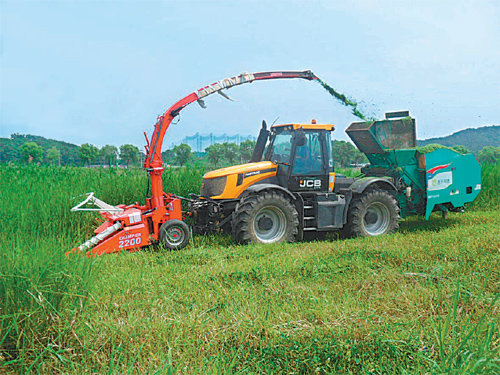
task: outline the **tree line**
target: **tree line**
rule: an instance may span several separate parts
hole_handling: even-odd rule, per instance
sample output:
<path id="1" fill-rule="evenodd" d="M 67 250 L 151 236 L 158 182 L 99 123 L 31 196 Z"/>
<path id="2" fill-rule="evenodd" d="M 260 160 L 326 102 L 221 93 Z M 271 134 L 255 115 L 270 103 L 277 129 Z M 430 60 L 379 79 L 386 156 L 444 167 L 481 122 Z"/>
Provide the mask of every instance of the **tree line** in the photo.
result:
<path id="1" fill-rule="evenodd" d="M 99 148 L 89 143 L 85 143 L 77 148 L 80 163 L 86 166 L 97 164 L 101 165 L 116 166 L 119 164 L 124 165 L 137 165 L 140 159 L 140 155 L 139 148 L 130 144 L 123 145 L 118 148 L 112 145 L 106 145 L 99 149 Z M 19 158 L 22 162 L 29 163 L 37 163 L 44 164 L 61 165 L 62 154 L 57 146 L 52 146 L 46 150 L 35 142 L 31 141 L 23 144 L 19 147 Z"/>
<path id="2" fill-rule="evenodd" d="M 193 153 L 189 145 L 185 144 L 181 144 L 173 148 L 162 153 L 163 160 L 168 164 L 178 165 L 181 166 L 198 161 L 202 161 L 212 167 L 216 167 L 232 165 L 236 163 L 247 163 L 251 158 L 256 142 L 251 140 L 247 140 L 238 145 L 235 143 L 216 143 L 206 148 L 205 152 L 197 153 Z M 333 140 L 331 144 L 332 159 L 335 166 L 345 168 L 362 165 L 368 163 L 366 155 L 361 152 L 350 142 L 339 140 Z M 479 162 L 484 163 L 496 163 L 500 158 L 500 147 L 486 146 L 475 154 Z M 464 146 L 460 145 L 449 147 L 438 144 L 429 144 L 429 145 L 417 148 L 419 151 L 428 152 L 438 148 L 450 148 L 462 154 L 466 154 L 471 152 Z"/>
<path id="3" fill-rule="evenodd" d="M 165 163 L 182 166 L 191 163 L 200 162 L 215 167 L 237 163 L 247 163 L 251 158 L 256 142 L 252 140 L 247 140 L 240 143 L 239 145 L 233 142 L 216 143 L 206 148 L 204 152 L 192 152 L 191 147 L 186 144 L 180 144 L 171 149 L 162 152 L 162 157 Z"/>
<path id="4" fill-rule="evenodd" d="M 162 154 L 163 159 L 167 164 L 180 165 L 180 166 L 199 161 L 211 167 L 218 167 L 250 162 L 256 143 L 256 141 L 250 140 L 246 140 L 239 145 L 231 142 L 220 143 L 216 143 L 206 148 L 204 153 L 193 153 L 189 145 L 185 144 L 181 144 L 170 150 L 166 150 Z M 333 161 L 335 165 L 343 168 L 368 162 L 365 155 L 349 142 L 334 140 L 332 143 L 332 149 Z"/>
<path id="5" fill-rule="evenodd" d="M 88 143 L 85 143 L 79 147 L 79 152 L 80 158 L 85 165 L 98 164 L 112 166 L 116 166 L 119 164 L 129 166 L 138 165 L 140 158 L 140 152 L 138 147 L 130 144 L 122 145 L 118 148 L 112 145 L 105 145 L 100 149 L 93 145 Z"/>
<path id="6" fill-rule="evenodd" d="M 246 140 L 239 145 L 233 142 L 216 143 L 206 148 L 205 152 L 193 152 L 188 144 L 181 144 L 162 152 L 162 158 L 166 164 L 181 166 L 195 163 L 199 163 L 214 167 L 218 167 L 248 162 L 251 158 L 256 142 L 252 140 Z M 126 144 L 119 147 L 107 144 L 100 149 L 94 145 L 86 143 L 80 146 L 75 146 L 77 150 L 77 161 L 85 166 L 96 165 L 119 166 L 117 165 L 136 166 L 144 155 L 137 146 Z M 20 145 L 16 151 L 1 144 L 3 153 L 0 161 L 10 161 L 5 159 L 6 150 L 13 155 L 17 155 L 19 160 L 28 163 L 43 163 L 55 165 L 78 163 L 62 163 L 62 154 L 60 149 L 55 145 L 45 149 L 35 141 L 29 141 Z M 333 162 L 335 166 L 343 168 L 357 166 L 368 162 L 366 156 L 362 153 L 350 142 L 338 140 L 334 140 L 331 144 Z M 475 153 L 480 163 L 496 163 L 500 158 L 500 147 L 487 146 Z M 432 144 L 416 148 L 423 152 L 429 152 L 437 148 L 447 147 L 439 144 Z M 457 145 L 450 148 L 458 152 L 465 154 L 470 152 L 465 146 Z"/>

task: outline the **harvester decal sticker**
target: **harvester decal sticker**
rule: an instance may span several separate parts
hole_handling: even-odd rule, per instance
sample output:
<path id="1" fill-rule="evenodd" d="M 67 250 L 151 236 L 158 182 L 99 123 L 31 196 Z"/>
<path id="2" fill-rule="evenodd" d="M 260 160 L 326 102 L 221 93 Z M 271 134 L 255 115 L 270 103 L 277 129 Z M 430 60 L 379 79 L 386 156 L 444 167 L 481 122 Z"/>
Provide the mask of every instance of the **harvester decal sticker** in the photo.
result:
<path id="1" fill-rule="evenodd" d="M 220 90 L 224 89 L 228 89 L 234 86 L 242 84 L 247 82 L 251 82 L 255 80 L 255 75 L 247 73 L 242 73 L 241 75 L 221 80 L 214 83 L 198 90 L 197 93 L 198 98 L 200 99 L 213 93 L 218 92 L 222 94 Z M 277 73 L 271 73 L 271 77 L 272 76 Z"/>
<path id="2" fill-rule="evenodd" d="M 276 168 L 269 168 L 267 169 L 254 171 L 248 172 L 244 174 L 244 178 L 246 178 L 257 175 L 271 172 L 275 172 L 276 170 Z"/>
<path id="3" fill-rule="evenodd" d="M 428 179 L 432 179 L 436 173 L 438 171 L 446 168 L 450 166 L 451 164 L 450 162 L 449 164 L 443 165 L 438 166 L 434 167 L 427 171 L 427 177 Z"/>
<path id="4" fill-rule="evenodd" d="M 453 181 L 452 171 L 440 172 L 445 169 L 451 165 L 451 163 L 448 164 L 434 167 L 427 171 L 427 189 L 428 191 L 444 189 L 452 185 Z"/>
<path id="5" fill-rule="evenodd" d="M 119 248 L 120 248 L 137 245 L 138 247 L 142 241 L 142 233 L 133 233 L 128 235 L 120 237 L 119 240 Z"/>

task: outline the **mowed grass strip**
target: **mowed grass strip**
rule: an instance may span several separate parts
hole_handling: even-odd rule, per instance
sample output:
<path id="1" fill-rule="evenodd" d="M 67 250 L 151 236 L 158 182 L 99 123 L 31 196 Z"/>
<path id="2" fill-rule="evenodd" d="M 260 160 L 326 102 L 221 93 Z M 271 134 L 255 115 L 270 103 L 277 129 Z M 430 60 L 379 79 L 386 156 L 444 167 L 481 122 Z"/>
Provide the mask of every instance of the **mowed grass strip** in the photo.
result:
<path id="1" fill-rule="evenodd" d="M 493 372 L 495 354 L 498 349 L 498 333 L 495 328 L 489 340 L 484 339 L 497 321 L 495 297 L 498 293 L 499 218 L 497 211 L 450 215 L 446 222 L 436 215 L 429 223 L 413 219 L 403 224 L 400 233 L 376 238 L 266 246 L 199 246 L 196 238 L 193 246 L 179 252 L 143 252 L 102 258 L 101 278 L 93 286 L 90 301 L 76 334 L 88 350 L 68 353 L 75 363 L 81 363 L 80 355 L 99 369 L 108 369 L 110 359 L 118 347 L 129 361 L 140 348 L 141 355 L 134 363 L 135 368 L 153 370 L 165 365 L 165 359 L 170 358 L 168 363 L 182 372 L 208 371 L 215 368 L 250 371 L 303 372 L 411 372 L 426 369 L 469 369 L 480 362 L 479 369 Z M 463 339 L 471 332 L 470 340 L 462 346 L 448 343 L 458 334 Z M 442 338 L 442 326 L 449 315 L 454 317 Z M 488 347 L 487 353 L 479 353 L 482 344 Z"/>

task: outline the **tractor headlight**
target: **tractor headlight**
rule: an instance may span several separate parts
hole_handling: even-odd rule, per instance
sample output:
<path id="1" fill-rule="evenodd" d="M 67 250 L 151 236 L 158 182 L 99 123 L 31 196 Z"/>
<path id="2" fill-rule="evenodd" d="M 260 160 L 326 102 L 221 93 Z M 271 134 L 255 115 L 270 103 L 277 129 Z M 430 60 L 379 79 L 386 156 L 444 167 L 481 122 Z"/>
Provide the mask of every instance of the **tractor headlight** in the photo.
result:
<path id="1" fill-rule="evenodd" d="M 220 177 L 208 179 L 203 179 L 200 195 L 202 196 L 209 197 L 217 196 L 222 194 L 224 190 L 226 184 L 227 176 L 222 176 L 224 177 Z"/>

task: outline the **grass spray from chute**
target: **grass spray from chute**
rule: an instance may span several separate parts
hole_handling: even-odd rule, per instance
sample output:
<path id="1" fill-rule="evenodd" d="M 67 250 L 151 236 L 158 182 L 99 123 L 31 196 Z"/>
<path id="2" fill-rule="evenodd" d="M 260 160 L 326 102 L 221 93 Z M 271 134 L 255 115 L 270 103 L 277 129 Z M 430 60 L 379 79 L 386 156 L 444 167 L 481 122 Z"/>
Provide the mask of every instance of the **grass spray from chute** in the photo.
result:
<path id="1" fill-rule="evenodd" d="M 373 121 L 373 118 L 361 112 L 358 108 L 358 103 L 352 99 L 348 98 L 343 94 L 336 91 L 336 90 L 320 79 L 318 77 L 318 81 L 324 89 L 343 104 L 344 106 L 351 107 L 351 113 L 355 116 L 365 121 Z"/>

